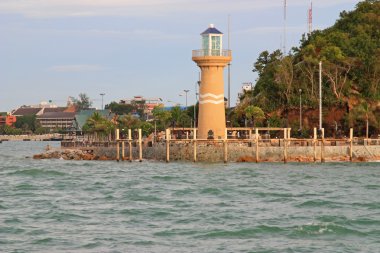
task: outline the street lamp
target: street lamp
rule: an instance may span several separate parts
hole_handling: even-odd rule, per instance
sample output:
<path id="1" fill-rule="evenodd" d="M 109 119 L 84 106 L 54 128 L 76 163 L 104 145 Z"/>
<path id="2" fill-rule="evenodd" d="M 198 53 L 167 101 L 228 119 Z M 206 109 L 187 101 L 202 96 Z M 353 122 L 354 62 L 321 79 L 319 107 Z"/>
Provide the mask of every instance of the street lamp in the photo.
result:
<path id="1" fill-rule="evenodd" d="M 186 94 L 186 110 L 187 108 L 187 95 L 190 90 L 185 90 L 187 89 L 183 90 Z"/>
<path id="2" fill-rule="evenodd" d="M 102 98 L 102 105 L 101 109 L 103 110 L 104 109 L 103 106 L 103 98 L 105 94 L 106 93 L 100 93 L 100 95 Z"/>
<path id="3" fill-rule="evenodd" d="M 300 105 L 299 110 L 299 129 L 301 132 L 302 128 L 302 95 L 301 97 L 302 93 L 302 89 L 299 89 L 299 107 Z"/>

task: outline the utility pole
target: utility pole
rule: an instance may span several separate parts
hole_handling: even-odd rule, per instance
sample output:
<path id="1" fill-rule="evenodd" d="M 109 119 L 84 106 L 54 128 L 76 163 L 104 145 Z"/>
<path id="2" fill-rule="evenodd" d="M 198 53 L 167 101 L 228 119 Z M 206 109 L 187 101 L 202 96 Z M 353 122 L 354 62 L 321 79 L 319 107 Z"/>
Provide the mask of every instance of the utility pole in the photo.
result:
<path id="1" fill-rule="evenodd" d="M 300 102 L 299 115 L 300 119 L 299 126 L 300 131 L 302 131 L 302 95 L 301 97 L 302 93 L 302 89 L 299 89 L 299 104 Z"/>
<path id="2" fill-rule="evenodd" d="M 103 98 L 105 94 L 106 93 L 100 93 L 100 95 L 102 98 L 102 104 L 101 109 L 103 110 L 104 109 L 103 104 Z"/>
<path id="3" fill-rule="evenodd" d="M 287 26 L 287 4 L 286 0 L 284 0 L 284 14 L 283 12 L 284 18 L 284 32 L 283 30 L 284 34 L 283 49 L 283 54 L 285 58 L 286 52 L 286 42 L 287 38 L 286 40 Z"/>
<path id="4" fill-rule="evenodd" d="M 321 131 L 322 127 L 322 61 L 320 61 L 319 64 L 319 128 Z"/>

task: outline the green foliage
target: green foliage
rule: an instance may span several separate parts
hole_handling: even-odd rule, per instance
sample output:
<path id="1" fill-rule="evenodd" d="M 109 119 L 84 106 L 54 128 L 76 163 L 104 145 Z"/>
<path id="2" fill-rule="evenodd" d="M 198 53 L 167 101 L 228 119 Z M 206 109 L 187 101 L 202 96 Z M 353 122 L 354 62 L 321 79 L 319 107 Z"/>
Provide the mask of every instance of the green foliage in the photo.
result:
<path id="1" fill-rule="evenodd" d="M 159 124 L 158 127 L 158 129 L 163 130 L 167 128 L 172 117 L 172 116 L 171 112 L 164 109 L 163 106 L 158 106 L 154 108 L 152 112 L 155 120 L 157 120 Z"/>
<path id="2" fill-rule="evenodd" d="M 101 114 L 97 112 L 94 112 L 93 114 L 87 121 L 83 127 L 83 131 L 88 134 L 92 135 L 97 140 L 102 140 L 109 139 L 109 136 L 114 132 L 115 128 L 115 124 L 111 121 L 101 116 Z"/>
<path id="3" fill-rule="evenodd" d="M 260 108 L 256 106 L 251 105 L 245 108 L 245 114 L 248 119 L 252 119 L 253 124 L 254 128 L 256 126 L 256 122 L 261 122 L 265 119 L 265 115 L 261 108 Z"/>
<path id="4" fill-rule="evenodd" d="M 28 116 L 23 116 L 17 117 L 17 119 L 14 125 L 16 128 L 20 129 L 24 132 L 26 133 L 29 132 L 33 132 L 38 128 L 39 124 L 36 119 L 36 117 L 35 115 L 32 115 Z"/>
<path id="5" fill-rule="evenodd" d="M 304 107 L 317 108 L 318 100 L 319 62 L 322 61 L 322 74 L 323 108 L 342 106 L 352 108 L 362 99 L 368 102 L 368 113 L 374 113 L 375 106 L 380 99 L 380 1 L 368 0 L 358 3 L 354 11 L 341 13 L 340 18 L 332 27 L 303 36 L 299 47 L 293 49 L 292 54 L 284 55 L 278 50 L 273 52 L 263 51 L 255 62 L 253 71 L 258 73 L 258 79 L 253 92 L 245 94 L 243 102 L 243 108 L 237 108 L 237 115 L 243 116 L 244 108 L 250 105 L 256 105 L 268 113 L 274 112 L 281 113 L 283 118 L 287 119 L 288 111 L 292 108 L 297 108 L 299 101 L 299 89 L 302 89 L 302 99 Z M 348 118 L 351 123 L 360 120 L 360 113 L 351 112 Z M 370 124 L 377 127 L 378 123 L 373 120 Z"/>
<path id="6" fill-rule="evenodd" d="M 22 134 L 22 130 L 20 129 L 14 128 L 10 126 L 6 125 L 1 125 L 0 128 L 0 135 L 20 135 Z"/>
<path id="7" fill-rule="evenodd" d="M 92 106 L 92 103 L 89 97 L 85 93 L 81 93 L 77 96 L 79 97 L 78 99 L 74 99 L 74 105 L 77 111 L 88 109 Z"/>
<path id="8" fill-rule="evenodd" d="M 116 102 L 112 102 L 109 104 L 105 105 L 105 109 L 107 109 L 111 110 L 111 112 L 116 114 L 119 115 L 123 115 L 132 113 L 135 109 L 132 105 L 128 104 L 121 104 Z"/>

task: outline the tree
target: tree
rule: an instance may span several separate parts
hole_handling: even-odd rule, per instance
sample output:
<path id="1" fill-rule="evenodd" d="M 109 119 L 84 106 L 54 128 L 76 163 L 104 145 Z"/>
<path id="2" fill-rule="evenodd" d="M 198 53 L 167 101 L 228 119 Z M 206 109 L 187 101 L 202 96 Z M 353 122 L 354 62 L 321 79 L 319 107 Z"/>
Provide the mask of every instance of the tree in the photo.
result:
<path id="1" fill-rule="evenodd" d="M 91 117 L 87 119 L 87 121 L 83 127 L 83 131 L 91 135 L 93 135 L 95 140 L 103 140 L 107 138 L 109 142 L 110 138 L 111 140 L 111 135 L 113 132 L 115 128 L 115 124 L 111 121 L 101 116 L 101 114 L 95 111 Z"/>
<path id="2" fill-rule="evenodd" d="M 166 129 L 169 122 L 172 116 L 171 112 L 164 109 L 163 106 L 156 106 L 152 111 L 154 117 L 156 121 L 157 120 L 158 120 L 161 126 L 160 127 L 161 130 Z"/>
<path id="3" fill-rule="evenodd" d="M 121 104 L 116 102 L 112 102 L 109 104 L 105 105 L 105 109 L 107 109 L 111 110 L 111 112 L 116 114 L 118 115 L 122 115 L 129 114 L 133 112 L 134 112 L 135 108 L 133 105 L 129 104 Z"/>
<path id="4" fill-rule="evenodd" d="M 24 132 L 29 132 L 27 131 L 34 132 L 38 126 L 38 123 L 35 115 L 24 115 L 26 116 L 21 116 L 17 117 L 17 120 L 14 125 L 15 125 L 16 128 L 20 129 Z"/>
<path id="5" fill-rule="evenodd" d="M 256 122 L 261 122 L 265 119 L 265 115 L 261 108 L 260 108 L 256 106 L 251 105 L 245 108 L 245 114 L 247 119 L 251 119 L 254 127 L 256 127 Z"/>
<path id="6" fill-rule="evenodd" d="M 89 109 L 92 105 L 92 103 L 89 97 L 84 93 L 81 93 L 78 95 L 79 99 L 75 99 L 75 97 L 73 102 L 75 107 L 77 111 Z"/>

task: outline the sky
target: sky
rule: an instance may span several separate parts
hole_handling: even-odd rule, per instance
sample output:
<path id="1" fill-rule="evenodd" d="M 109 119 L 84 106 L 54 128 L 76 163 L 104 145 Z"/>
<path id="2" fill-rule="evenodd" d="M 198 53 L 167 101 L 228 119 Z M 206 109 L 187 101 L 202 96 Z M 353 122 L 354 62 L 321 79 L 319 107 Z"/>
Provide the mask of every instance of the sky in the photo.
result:
<path id="1" fill-rule="evenodd" d="M 188 94 L 188 105 L 195 104 L 195 88 L 199 73 L 199 69 L 191 59 L 192 50 L 201 48 L 201 33 L 211 24 L 224 33 L 223 44 L 227 48 L 229 26 L 230 43 L 233 59 L 231 66 L 231 107 L 235 104 L 239 92 L 243 83 L 250 82 L 255 83 L 257 76 L 252 70 L 252 65 L 263 50 L 273 51 L 284 47 L 283 0 L 0 0 L 0 111 L 10 111 L 24 105 L 33 105 L 50 100 L 56 105 L 65 106 L 69 96 L 78 97 L 78 93 L 85 93 L 91 98 L 94 107 L 100 108 L 102 101 L 100 94 L 104 93 L 104 104 L 139 95 L 147 97 L 159 97 L 168 105 L 175 103 L 185 104 L 184 90 L 191 90 Z M 299 45 L 302 34 L 307 32 L 307 11 L 311 0 L 287 0 L 287 18 L 286 49 Z M 359 1 L 349 0 L 313 0 L 313 29 L 324 29 L 334 24 L 342 10 L 352 10 Z M 225 70 L 225 93 L 227 97 L 227 70 Z"/>

